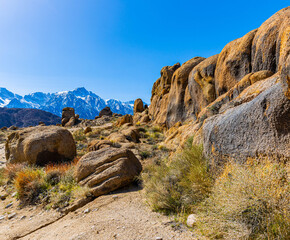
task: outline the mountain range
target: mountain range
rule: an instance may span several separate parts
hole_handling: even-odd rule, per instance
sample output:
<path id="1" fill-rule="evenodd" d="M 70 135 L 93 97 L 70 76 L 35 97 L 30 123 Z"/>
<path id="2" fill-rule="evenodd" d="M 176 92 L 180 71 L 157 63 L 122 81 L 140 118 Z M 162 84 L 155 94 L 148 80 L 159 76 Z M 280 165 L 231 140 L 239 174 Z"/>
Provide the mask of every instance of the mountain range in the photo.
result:
<path id="1" fill-rule="evenodd" d="M 0 88 L 0 107 L 11 108 L 27 108 L 38 109 L 46 111 L 61 117 L 63 107 L 74 107 L 76 114 L 79 114 L 80 118 L 90 119 L 94 119 L 104 107 L 109 106 L 114 113 L 127 114 L 133 114 L 133 109 L 134 101 L 123 102 L 118 100 L 113 99 L 105 100 L 100 97 L 94 93 L 85 89 L 86 88 L 81 87 L 71 91 L 66 91 L 54 93 L 49 93 L 37 92 L 33 93 L 23 96 L 13 93 L 5 88 Z"/>

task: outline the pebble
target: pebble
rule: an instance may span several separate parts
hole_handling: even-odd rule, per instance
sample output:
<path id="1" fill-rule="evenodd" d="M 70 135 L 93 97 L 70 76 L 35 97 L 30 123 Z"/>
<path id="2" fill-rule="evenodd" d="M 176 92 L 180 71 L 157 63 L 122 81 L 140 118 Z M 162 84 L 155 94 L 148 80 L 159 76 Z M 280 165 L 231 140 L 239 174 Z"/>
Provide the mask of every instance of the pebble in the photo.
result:
<path id="1" fill-rule="evenodd" d="M 187 223 L 186 221 L 188 227 L 192 227 L 196 224 L 197 220 L 197 216 L 194 214 L 190 214 L 187 219 Z"/>
<path id="2" fill-rule="evenodd" d="M 156 237 L 156 240 L 163 240 L 163 238 L 161 237 Z"/>
<path id="3" fill-rule="evenodd" d="M 84 213 L 89 213 L 90 211 L 90 209 L 88 208 L 84 210 Z"/>
<path id="4" fill-rule="evenodd" d="M 26 216 L 24 215 L 20 217 L 20 220 L 22 220 L 26 218 Z"/>
<path id="5" fill-rule="evenodd" d="M 12 213 L 8 215 L 8 219 L 11 219 L 16 216 L 16 213 Z"/>
<path id="6" fill-rule="evenodd" d="M 3 215 L 2 215 L 0 216 L 0 220 L 2 220 L 6 217 Z"/>
<path id="7" fill-rule="evenodd" d="M 114 201 L 115 200 L 119 198 L 117 197 L 119 196 L 115 195 L 112 197 Z"/>
<path id="8" fill-rule="evenodd" d="M 4 207 L 7 208 L 8 208 L 12 206 L 13 204 L 14 203 L 9 203 L 9 204 Z"/>
<path id="9" fill-rule="evenodd" d="M 15 192 L 10 196 L 15 197 L 17 194 L 17 192 Z"/>

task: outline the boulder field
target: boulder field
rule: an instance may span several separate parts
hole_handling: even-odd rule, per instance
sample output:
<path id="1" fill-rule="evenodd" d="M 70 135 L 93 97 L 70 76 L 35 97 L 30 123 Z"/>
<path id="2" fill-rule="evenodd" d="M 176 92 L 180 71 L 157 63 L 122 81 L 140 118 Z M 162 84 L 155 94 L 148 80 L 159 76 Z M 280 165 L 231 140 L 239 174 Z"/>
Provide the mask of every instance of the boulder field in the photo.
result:
<path id="1" fill-rule="evenodd" d="M 194 136 L 194 143 L 203 144 L 205 153 L 215 159 L 221 159 L 225 157 L 236 158 L 242 161 L 249 157 L 254 157 L 258 155 L 267 155 L 279 158 L 290 159 L 290 6 L 279 11 L 262 24 L 259 28 L 252 31 L 242 37 L 227 44 L 219 54 L 207 58 L 195 57 L 181 65 L 178 63 L 172 66 L 162 67 L 161 76 L 154 84 L 152 90 L 151 104 L 149 108 L 149 116 L 153 122 L 167 127 L 167 138 L 164 142 L 169 146 L 176 148 L 190 136 Z"/>

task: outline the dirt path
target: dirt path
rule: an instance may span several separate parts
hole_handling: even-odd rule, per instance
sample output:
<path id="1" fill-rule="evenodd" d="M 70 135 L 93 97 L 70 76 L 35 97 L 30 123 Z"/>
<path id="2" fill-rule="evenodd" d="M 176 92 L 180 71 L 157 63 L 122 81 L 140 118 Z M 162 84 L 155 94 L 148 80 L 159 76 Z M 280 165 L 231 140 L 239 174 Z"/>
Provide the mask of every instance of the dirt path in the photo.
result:
<path id="1" fill-rule="evenodd" d="M 51 240 L 83 240 L 81 239 L 90 240 L 109 240 L 113 239 L 126 240 L 154 240 L 158 239 L 167 240 L 167 239 L 182 240 L 196 239 L 191 231 L 184 226 L 180 226 L 167 217 L 151 211 L 144 203 L 142 199 L 140 190 L 135 187 L 131 187 L 110 195 L 101 196 L 85 206 L 57 220 L 61 216 L 57 213 L 53 212 L 42 212 L 40 209 L 30 212 L 30 215 L 35 215 L 34 219 L 20 219 L 20 217 L 10 220 L 0 221 L 0 239 L 11 239 L 15 238 L 19 239 Z M 40 225 L 48 225 L 35 231 Z M 22 212 L 19 216 L 26 214 Z M 25 237 L 19 237 L 25 235 Z"/>

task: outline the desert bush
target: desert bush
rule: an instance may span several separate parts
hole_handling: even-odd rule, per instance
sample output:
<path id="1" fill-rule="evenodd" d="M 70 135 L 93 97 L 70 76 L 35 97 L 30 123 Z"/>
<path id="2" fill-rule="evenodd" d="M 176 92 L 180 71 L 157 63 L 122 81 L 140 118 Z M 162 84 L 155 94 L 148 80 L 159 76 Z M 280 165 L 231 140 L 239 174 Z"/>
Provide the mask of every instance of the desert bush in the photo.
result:
<path id="1" fill-rule="evenodd" d="M 20 200 L 23 204 L 33 204 L 37 201 L 40 194 L 41 193 L 45 190 L 46 186 L 45 182 L 43 178 L 44 174 L 44 171 L 40 169 L 36 169 L 28 167 L 24 167 L 21 171 L 17 172 L 16 176 L 14 180 L 14 184 L 18 194 L 18 196 Z"/>
<path id="2" fill-rule="evenodd" d="M 4 173 L 7 179 L 8 184 L 9 183 L 13 182 L 18 172 L 22 171 L 26 166 L 27 165 L 23 164 L 18 163 L 16 164 L 8 164 L 7 163 L 6 168 Z"/>
<path id="3" fill-rule="evenodd" d="M 268 161 L 257 161 L 241 165 L 231 162 L 226 166 L 222 175 L 217 179 L 212 191 L 211 196 L 201 204 L 199 214 L 200 221 L 198 227 L 201 233 L 213 239 L 219 238 L 226 239 L 290 239 L 290 200 L 289 196 L 290 192 L 289 181 L 285 167 L 282 163 L 276 163 Z"/>
<path id="4" fill-rule="evenodd" d="M 143 172 L 142 177 L 145 195 L 147 201 L 153 210 L 168 213 L 172 212 L 177 213 L 183 212 L 186 213 L 191 211 L 197 203 L 198 203 L 208 196 L 212 185 L 212 180 L 208 171 L 207 162 L 202 153 L 202 146 L 197 146 L 187 145 L 182 152 L 178 154 L 171 160 L 167 159 L 161 162 L 157 165 L 152 164 L 146 167 Z"/>
<path id="5" fill-rule="evenodd" d="M 17 195 L 22 205 L 35 204 L 41 202 L 49 208 L 61 208 L 67 206 L 71 202 L 76 199 L 86 195 L 88 193 L 88 189 L 84 187 L 78 185 L 74 178 L 74 169 L 77 159 L 70 164 L 51 164 L 43 168 L 38 167 L 34 166 L 22 166 L 21 169 L 19 164 L 14 166 L 12 165 L 9 166 L 9 171 L 15 170 L 15 175 L 11 176 L 10 186 L 13 182 L 13 185 L 17 192 Z"/>
<path id="6" fill-rule="evenodd" d="M 66 171 L 61 175 L 60 180 L 57 185 L 52 188 L 49 194 L 49 203 L 47 207 L 50 208 L 50 207 L 55 208 L 61 208 L 66 207 L 70 203 L 76 199 L 86 196 L 88 193 L 88 188 L 84 187 L 78 185 L 74 178 L 74 167 L 72 167 Z"/>

